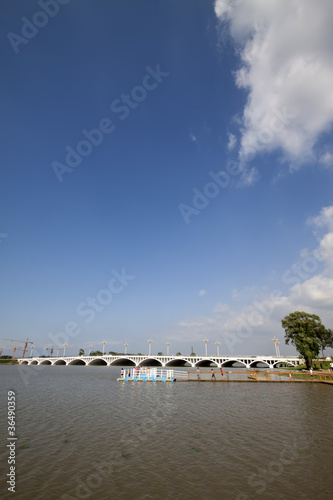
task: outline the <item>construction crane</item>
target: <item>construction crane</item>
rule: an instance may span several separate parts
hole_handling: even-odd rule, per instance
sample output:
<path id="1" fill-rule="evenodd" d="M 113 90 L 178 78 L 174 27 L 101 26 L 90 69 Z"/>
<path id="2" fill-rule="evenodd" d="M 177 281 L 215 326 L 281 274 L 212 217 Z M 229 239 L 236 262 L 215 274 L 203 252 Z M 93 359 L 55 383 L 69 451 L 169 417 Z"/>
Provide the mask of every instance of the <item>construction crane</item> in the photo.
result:
<path id="1" fill-rule="evenodd" d="M 15 352 L 16 350 L 20 350 L 23 348 L 19 346 L 17 346 L 16 343 L 13 351 L 12 360 L 14 357 Z"/>
<path id="2" fill-rule="evenodd" d="M 2 353 L 4 348 L 12 349 L 13 347 L 12 346 L 8 346 L 0 345 L 0 346 L 2 349 L 0 351 L 0 357 Z"/>
<path id="3" fill-rule="evenodd" d="M 23 348 L 15 344 L 14 349 L 13 346 L 0 346 L 0 347 L 5 348 L 12 349 L 13 347 L 13 352 L 11 360 L 12 358 L 13 360 L 16 350 L 19 350 Z M 1 354 L 3 352 L 1 351 L 0 351 Z"/>
<path id="4" fill-rule="evenodd" d="M 50 357 L 52 357 L 53 353 L 54 346 L 53 346 L 49 348 L 46 348 L 46 350 L 50 350 Z"/>
<path id="5" fill-rule="evenodd" d="M 24 348 L 23 350 L 22 357 L 23 359 L 27 348 L 27 346 L 29 343 L 32 344 L 34 343 L 30 341 L 28 341 L 28 338 L 26 341 L 10 339 L 4 339 L 2 340 L 6 340 L 14 342 L 18 342 L 22 343 L 25 342 Z M 15 350 L 14 351 L 15 353 Z"/>

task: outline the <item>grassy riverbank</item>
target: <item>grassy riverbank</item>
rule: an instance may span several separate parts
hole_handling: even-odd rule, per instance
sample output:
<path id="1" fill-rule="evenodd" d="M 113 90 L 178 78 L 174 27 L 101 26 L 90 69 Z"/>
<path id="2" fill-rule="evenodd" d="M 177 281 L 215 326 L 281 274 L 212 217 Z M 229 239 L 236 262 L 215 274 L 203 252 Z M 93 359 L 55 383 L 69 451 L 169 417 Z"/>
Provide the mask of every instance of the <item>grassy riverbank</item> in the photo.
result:
<path id="1" fill-rule="evenodd" d="M 18 364 L 18 361 L 15 359 L 0 359 L 0 364 L 9 364 L 13 365 L 14 364 Z"/>
<path id="2" fill-rule="evenodd" d="M 319 361 L 315 360 L 313 363 L 313 367 L 314 371 L 321 370 L 330 371 L 330 362 L 328 361 Z M 279 368 L 280 369 L 284 369 L 290 371 L 296 371 L 305 370 L 307 369 L 305 364 L 303 364 L 296 367 L 292 367 L 288 366 Z"/>

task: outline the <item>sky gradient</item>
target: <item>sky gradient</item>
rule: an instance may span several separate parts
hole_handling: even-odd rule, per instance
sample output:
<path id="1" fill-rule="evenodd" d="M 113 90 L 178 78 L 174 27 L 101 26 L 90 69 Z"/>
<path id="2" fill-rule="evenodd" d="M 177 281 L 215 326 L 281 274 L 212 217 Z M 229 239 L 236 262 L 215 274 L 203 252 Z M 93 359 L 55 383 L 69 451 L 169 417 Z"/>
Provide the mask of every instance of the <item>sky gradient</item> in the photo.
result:
<path id="1" fill-rule="evenodd" d="M 208 352 L 214 355 L 219 340 L 221 354 L 275 354 L 272 337 L 279 337 L 281 354 L 295 354 L 293 347 L 284 345 L 281 318 L 297 309 L 320 315 L 326 327 L 333 328 L 333 161 L 332 128 L 333 115 L 332 2 L 323 0 L 320 10 L 309 0 L 236 1 L 148 0 L 103 1 L 71 0 L 20 3 L 3 0 L 1 27 L 1 134 L 2 142 L 0 248 L 2 339 L 32 339 L 36 354 L 68 344 L 66 354 L 77 354 L 79 348 L 102 350 L 103 339 L 107 350 L 122 352 L 127 341 L 129 353 L 148 352 L 148 338 L 153 340 L 152 353 L 166 352 L 166 341 L 170 341 L 170 353 L 204 354 L 204 337 L 209 338 Z"/>

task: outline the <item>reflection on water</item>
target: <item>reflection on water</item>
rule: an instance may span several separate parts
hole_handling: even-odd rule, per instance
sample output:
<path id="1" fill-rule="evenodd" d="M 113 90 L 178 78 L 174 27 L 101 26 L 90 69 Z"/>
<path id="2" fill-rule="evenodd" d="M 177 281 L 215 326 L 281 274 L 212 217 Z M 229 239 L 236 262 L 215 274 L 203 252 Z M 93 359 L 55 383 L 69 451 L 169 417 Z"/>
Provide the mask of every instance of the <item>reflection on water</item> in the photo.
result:
<path id="1" fill-rule="evenodd" d="M 120 368 L 61 366 L 34 367 L 0 366 L 1 398 L 5 402 L 7 390 L 15 390 L 18 404 L 17 427 L 17 477 L 16 499 L 64 499 L 68 498 L 192 500 L 213 498 L 230 500 L 277 499 L 331 499 L 332 419 L 333 404 L 332 387 L 318 384 L 206 384 L 196 383 L 150 384 L 116 383 Z M 2 498 L 9 498 L 5 481 L 1 478 L 0 489 Z M 7 437 L 5 413 L 1 413 L 2 436 Z M 1 462 L 6 464 L 8 454 L 4 444 L 0 451 Z"/>

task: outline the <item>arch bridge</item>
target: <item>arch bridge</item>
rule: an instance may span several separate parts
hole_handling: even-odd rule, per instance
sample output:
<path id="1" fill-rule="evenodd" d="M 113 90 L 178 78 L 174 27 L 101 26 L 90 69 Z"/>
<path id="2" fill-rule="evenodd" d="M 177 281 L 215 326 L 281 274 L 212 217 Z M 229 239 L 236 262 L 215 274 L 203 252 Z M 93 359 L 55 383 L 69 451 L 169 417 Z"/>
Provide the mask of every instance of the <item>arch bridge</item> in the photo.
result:
<path id="1" fill-rule="evenodd" d="M 17 360 L 19 364 L 26 365 L 79 365 L 92 366 L 96 365 L 113 366 L 137 366 L 141 367 L 148 366 L 158 366 L 165 367 L 180 366 L 196 368 L 199 367 L 236 367 L 253 368 L 257 367 L 276 368 L 282 366 L 290 366 L 297 367 L 305 361 L 296 356 L 231 356 L 180 356 L 165 355 L 160 356 L 136 355 L 103 355 L 101 356 L 81 356 L 21 358 Z"/>

